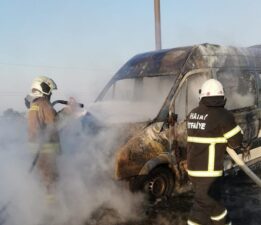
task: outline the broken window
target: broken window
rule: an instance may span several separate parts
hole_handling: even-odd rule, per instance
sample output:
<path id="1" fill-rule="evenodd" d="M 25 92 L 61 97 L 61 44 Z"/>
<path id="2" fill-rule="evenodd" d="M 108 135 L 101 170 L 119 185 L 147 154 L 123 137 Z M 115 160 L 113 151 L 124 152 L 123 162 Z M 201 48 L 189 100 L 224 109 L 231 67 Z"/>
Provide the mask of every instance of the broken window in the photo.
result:
<path id="1" fill-rule="evenodd" d="M 178 114 L 178 121 L 184 121 L 186 117 L 186 116 L 191 110 L 197 106 L 198 106 L 199 100 L 199 90 L 204 82 L 205 81 L 209 78 L 208 72 L 204 72 L 202 73 L 197 73 L 192 75 L 188 77 L 182 85 L 175 100 L 175 113 Z"/>
<path id="2" fill-rule="evenodd" d="M 217 79 L 220 80 L 223 85 L 225 93 L 225 95 L 227 99 L 226 108 L 230 110 L 253 106 L 256 104 L 256 86 L 255 77 L 254 73 L 249 71 L 232 70 L 230 71 L 221 71 L 217 73 Z"/>
<path id="3" fill-rule="evenodd" d="M 187 114 L 194 108 L 198 106 L 199 102 L 199 90 L 200 90 L 202 85 L 209 77 L 208 78 L 208 73 L 200 73 L 193 75 L 188 78 L 188 109 Z"/>
<path id="4" fill-rule="evenodd" d="M 178 116 L 177 120 L 179 121 L 177 122 L 184 121 L 186 117 L 186 107 L 187 85 L 187 81 L 186 79 L 179 91 L 175 101 L 175 112 Z"/>
<path id="5" fill-rule="evenodd" d="M 176 77 L 174 76 L 158 76 L 156 77 L 148 77 L 140 78 L 124 79 L 116 81 L 109 89 L 105 95 L 102 101 L 142 101 L 158 103 L 159 101 L 162 105 L 174 82 Z"/>
<path id="6" fill-rule="evenodd" d="M 102 100 L 98 101 L 94 104 L 90 110 L 95 111 L 96 115 L 101 114 L 106 114 L 106 117 L 102 117 L 108 121 L 110 116 L 113 121 L 136 122 L 149 120 L 154 119 L 162 106 L 172 87 L 175 81 L 176 76 L 169 76 L 145 77 L 140 77 L 117 80 L 107 91 L 104 96 Z"/>

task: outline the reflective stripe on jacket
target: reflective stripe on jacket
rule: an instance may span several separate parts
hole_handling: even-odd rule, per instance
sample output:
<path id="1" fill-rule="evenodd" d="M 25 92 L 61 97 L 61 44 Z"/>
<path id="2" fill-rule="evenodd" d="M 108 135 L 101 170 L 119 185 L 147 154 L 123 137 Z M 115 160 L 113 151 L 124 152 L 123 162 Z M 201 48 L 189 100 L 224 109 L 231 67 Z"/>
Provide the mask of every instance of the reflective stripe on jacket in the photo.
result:
<path id="1" fill-rule="evenodd" d="M 56 112 L 53 108 L 49 100 L 44 97 L 42 97 L 35 100 L 31 105 L 28 112 L 28 131 L 30 150 L 34 153 L 40 152 L 41 153 L 59 153 L 60 151 L 59 137 L 58 132 L 56 128 Z"/>
<path id="2" fill-rule="evenodd" d="M 209 107 L 200 102 L 199 107 L 198 107 L 191 111 L 191 112 L 188 116 L 187 127 L 188 131 L 188 135 L 187 139 L 188 143 L 188 175 L 195 177 L 215 177 L 222 176 L 223 170 L 223 161 L 226 148 L 227 145 L 232 148 L 240 147 L 242 140 L 242 132 L 240 127 L 236 124 L 234 119 L 233 114 L 228 111 L 223 107 Z"/>
<path id="3" fill-rule="evenodd" d="M 39 144 L 34 143 L 30 143 L 29 145 L 31 152 L 35 154 L 39 152 L 42 154 L 59 154 L 61 150 L 60 148 L 60 144 L 58 143 L 45 143 L 41 145 Z"/>
<path id="4" fill-rule="evenodd" d="M 28 131 L 29 141 L 38 143 L 39 141 L 43 143 L 44 142 L 59 142 L 59 138 L 55 123 L 56 121 L 56 112 L 53 108 L 49 100 L 44 97 L 43 97 L 36 99 L 31 105 L 28 112 Z"/>

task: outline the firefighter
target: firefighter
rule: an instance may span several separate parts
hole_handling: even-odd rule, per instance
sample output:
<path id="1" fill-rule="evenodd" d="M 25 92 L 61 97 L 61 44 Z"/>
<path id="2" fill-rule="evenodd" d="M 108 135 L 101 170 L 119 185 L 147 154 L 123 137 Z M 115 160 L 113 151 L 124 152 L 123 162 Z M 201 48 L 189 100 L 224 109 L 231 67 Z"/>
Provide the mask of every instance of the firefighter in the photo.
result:
<path id="1" fill-rule="evenodd" d="M 40 76 L 35 78 L 32 83 L 31 88 L 30 94 L 26 97 L 25 102 L 29 108 L 28 113 L 28 131 L 29 141 L 31 149 L 37 158 L 36 165 L 40 173 L 43 182 L 46 188 L 48 201 L 53 199 L 54 183 L 57 177 L 56 157 L 60 150 L 60 147 L 58 131 L 56 129 L 56 112 L 52 106 L 50 102 L 51 95 L 53 90 L 57 89 L 57 86 L 54 81 L 50 78 L 44 76 Z"/>
<path id="2" fill-rule="evenodd" d="M 220 191 L 222 187 L 221 181 L 223 173 L 223 168 L 224 156 L 227 146 L 234 149 L 240 147 L 241 147 L 243 137 L 241 128 L 236 123 L 232 113 L 224 108 L 226 101 L 222 84 L 218 81 L 214 79 L 209 79 L 203 83 L 201 90 L 199 92 L 199 97 L 200 99 L 199 106 L 192 110 L 188 115 L 187 124 L 188 135 L 187 139 L 188 143 L 188 154 L 187 158 L 188 166 L 188 174 L 193 186 L 195 192 L 194 197 L 194 202 L 187 223 L 190 225 L 195 225 L 199 224 L 204 225 L 217 225 L 232 224 L 228 216 L 228 212 L 221 202 L 221 195 Z"/>

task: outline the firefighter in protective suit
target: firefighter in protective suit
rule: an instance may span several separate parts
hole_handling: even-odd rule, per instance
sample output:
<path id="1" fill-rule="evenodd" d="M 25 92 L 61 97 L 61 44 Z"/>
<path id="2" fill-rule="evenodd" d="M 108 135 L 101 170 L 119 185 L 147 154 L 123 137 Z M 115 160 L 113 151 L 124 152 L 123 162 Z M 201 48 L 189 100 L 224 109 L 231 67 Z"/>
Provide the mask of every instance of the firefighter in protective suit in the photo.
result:
<path id="1" fill-rule="evenodd" d="M 31 90 L 30 94 L 26 97 L 25 102 L 28 108 L 28 131 L 29 141 L 31 149 L 37 158 L 36 165 L 41 175 L 42 180 L 46 188 L 48 201 L 52 201 L 53 195 L 54 183 L 57 177 L 56 157 L 60 150 L 59 136 L 56 127 L 56 112 L 52 106 L 50 102 L 51 95 L 53 90 L 57 89 L 57 86 L 53 80 L 45 76 L 41 76 L 34 79 L 32 83 Z"/>
<path id="2" fill-rule="evenodd" d="M 209 79 L 203 83 L 200 93 L 200 99 L 199 106 L 192 110 L 188 115 L 187 124 L 188 135 L 187 139 L 188 143 L 187 151 L 188 174 L 194 188 L 195 193 L 194 198 L 194 202 L 187 223 L 190 225 L 217 225 L 232 224 L 228 217 L 227 209 L 221 204 L 221 195 L 220 191 L 221 187 L 221 182 L 223 171 L 224 156 L 227 146 L 234 149 L 241 146 L 243 137 L 241 128 L 236 124 L 232 113 L 224 108 L 226 101 L 222 84 L 218 81 L 214 79 Z"/>

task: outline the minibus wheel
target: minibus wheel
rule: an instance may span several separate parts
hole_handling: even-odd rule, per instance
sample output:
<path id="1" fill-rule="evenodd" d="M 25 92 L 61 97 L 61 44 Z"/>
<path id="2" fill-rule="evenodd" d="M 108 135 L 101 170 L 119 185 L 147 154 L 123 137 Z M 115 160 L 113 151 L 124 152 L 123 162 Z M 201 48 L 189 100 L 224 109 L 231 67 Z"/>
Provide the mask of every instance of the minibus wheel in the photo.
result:
<path id="1" fill-rule="evenodd" d="M 163 166 L 159 166 L 159 167 L 154 168 L 146 177 L 144 182 L 143 189 L 148 194 L 152 201 L 153 200 L 164 197 L 170 197 L 173 191 L 174 187 L 174 175 L 171 170 L 167 167 Z"/>

